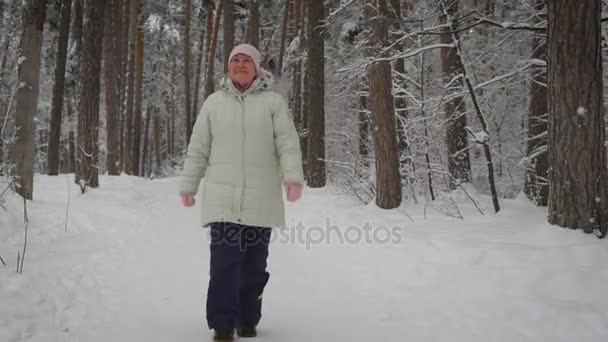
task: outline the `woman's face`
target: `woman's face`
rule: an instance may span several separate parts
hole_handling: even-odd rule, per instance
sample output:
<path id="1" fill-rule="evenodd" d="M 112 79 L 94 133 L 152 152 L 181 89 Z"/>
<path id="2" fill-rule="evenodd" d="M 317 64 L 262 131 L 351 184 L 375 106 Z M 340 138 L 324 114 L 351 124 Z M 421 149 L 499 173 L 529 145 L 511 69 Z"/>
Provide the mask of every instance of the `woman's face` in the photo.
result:
<path id="1" fill-rule="evenodd" d="M 229 76 L 231 80 L 239 84 L 244 85 L 251 83 L 255 77 L 256 73 L 255 66 L 251 58 L 243 54 L 238 54 L 233 57 L 229 64 Z"/>

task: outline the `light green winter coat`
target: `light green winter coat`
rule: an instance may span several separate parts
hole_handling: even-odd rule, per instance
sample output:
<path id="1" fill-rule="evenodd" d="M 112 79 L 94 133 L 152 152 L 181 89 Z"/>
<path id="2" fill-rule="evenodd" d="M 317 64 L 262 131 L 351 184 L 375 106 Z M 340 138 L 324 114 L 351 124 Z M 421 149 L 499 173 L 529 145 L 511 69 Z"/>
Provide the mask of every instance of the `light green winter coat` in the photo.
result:
<path id="1" fill-rule="evenodd" d="M 212 222 L 223 221 L 255 226 L 278 227 L 285 225 L 283 194 L 283 184 L 287 182 L 303 183 L 302 159 L 298 135 L 286 101 L 277 93 L 271 90 L 273 76 L 263 69 L 250 88 L 243 93 L 239 92 L 227 75 L 222 80 L 220 89 L 207 98 L 196 120 L 180 180 L 180 193 L 196 193 L 203 177 L 201 223 L 205 226 Z"/>

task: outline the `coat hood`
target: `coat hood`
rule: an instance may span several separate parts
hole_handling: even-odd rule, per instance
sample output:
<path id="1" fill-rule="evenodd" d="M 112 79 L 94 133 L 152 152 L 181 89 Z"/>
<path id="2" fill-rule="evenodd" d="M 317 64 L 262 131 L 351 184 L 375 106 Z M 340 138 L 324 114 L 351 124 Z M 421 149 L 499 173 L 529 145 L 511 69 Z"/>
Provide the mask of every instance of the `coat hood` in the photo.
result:
<path id="1" fill-rule="evenodd" d="M 223 76 L 220 82 L 220 88 L 224 91 L 233 96 L 244 96 L 263 90 L 268 90 L 272 88 L 274 82 L 274 78 L 272 74 L 268 71 L 264 69 L 260 69 L 260 71 L 254 80 L 252 85 L 246 91 L 242 93 L 236 89 L 228 74 Z"/>

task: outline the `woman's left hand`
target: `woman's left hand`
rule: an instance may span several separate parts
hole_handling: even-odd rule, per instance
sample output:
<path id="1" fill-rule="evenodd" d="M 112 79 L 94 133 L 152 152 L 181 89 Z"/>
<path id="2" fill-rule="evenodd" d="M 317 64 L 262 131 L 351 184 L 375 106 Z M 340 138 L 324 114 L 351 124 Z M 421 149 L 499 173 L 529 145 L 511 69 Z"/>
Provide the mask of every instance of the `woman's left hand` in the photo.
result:
<path id="1" fill-rule="evenodd" d="M 291 202 L 297 201 L 301 196 L 303 187 L 302 184 L 296 183 L 286 183 L 286 187 L 285 188 L 287 200 Z"/>

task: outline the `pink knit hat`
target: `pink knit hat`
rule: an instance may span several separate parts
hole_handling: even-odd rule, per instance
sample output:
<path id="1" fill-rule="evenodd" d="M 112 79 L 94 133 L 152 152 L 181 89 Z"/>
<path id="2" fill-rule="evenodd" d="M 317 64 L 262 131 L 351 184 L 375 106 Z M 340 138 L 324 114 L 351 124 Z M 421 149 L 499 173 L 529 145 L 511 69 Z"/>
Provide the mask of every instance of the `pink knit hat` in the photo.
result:
<path id="1" fill-rule="evenodd" d="M 233 57 L 239 54 L 243 54 L 251 58 L 255 66 L 257 72 L 259 73 L 260 71 L 261 56 L 259 51 L 253 46 L 249 44 L 244 43 L 234 47 L 229 57 L 229 62 L 232 61 Z"/>

